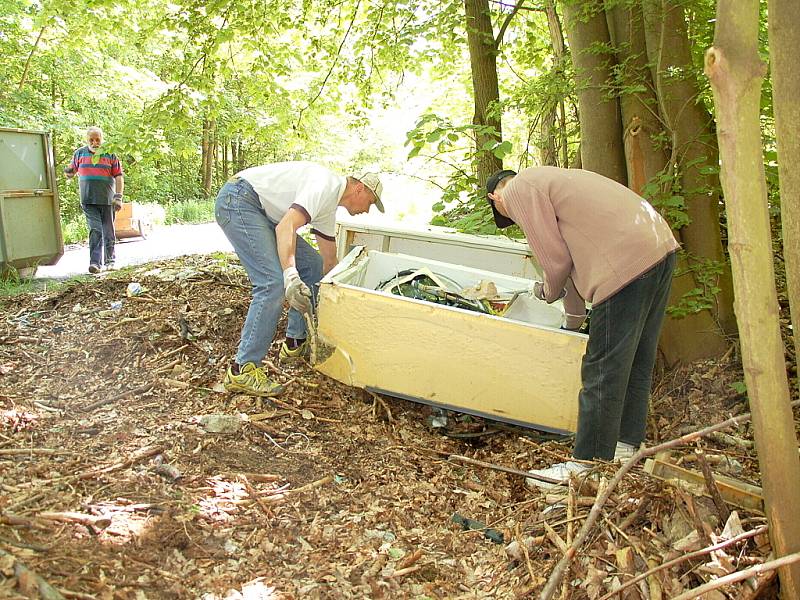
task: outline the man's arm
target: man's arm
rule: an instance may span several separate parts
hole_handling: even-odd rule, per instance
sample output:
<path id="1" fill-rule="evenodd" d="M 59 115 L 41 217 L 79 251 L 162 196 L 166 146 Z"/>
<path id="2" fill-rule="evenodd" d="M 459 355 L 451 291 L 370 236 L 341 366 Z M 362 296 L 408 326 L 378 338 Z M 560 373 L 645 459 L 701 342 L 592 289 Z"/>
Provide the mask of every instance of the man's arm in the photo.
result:
<path id="1" fill-rule="evenodd" d="M 567 293 L 563 300 L 563 304 L 565 312 L 565 328 L 571 330 L 578 330 L 582 325 L 586 317 L 586 305 L 585 301 L 580 295 L 575 287 L 572 278 L 568 278 L 565 288 Z"/>
<path id="2" fill-rule="evenodd" d="M 281 220 L 276 227 L 276 238 L 278 254 L 283 271 L 285 295 L 291 307 L 302 313 L 311 313 L 313 309 L 311 300 L 312 296 L 310 289 L 301 279 L 297 270 L 295 261 L 297 230 L 308 222 L 308 215 L 302 210 L 292 207 Z"/>
<path id="3" fill-rule="evenodd" d="M 276 238 L 278 254 L 282 269 L 284 270 L 290 267 L 296 267 L 295 260 L 297 230 L 307 224 L 307 215 L 292 206 L 276 227 Z"/>
<path id="4" fill-rule="evenodd" d="M 124 188 L 124 176 L 120 174 L 114 178 L 115 186 L 115 196 L 119 194 L 120 198 L 123 194 Z"/>
<path id="5" fill-rule="evenodd" d="M 77 173 L 77 159 L 74 153 L 69 165 L 64 168 L 64 172 L 67 178 L 70 179 L 74 177 Z"/>
<path id="6" fill-rule="evenodd" d="M 318 234 L 315 235 L 320 253 L 323 260 L 323 269 L 322 274 L 325 275 L 338 263 L 336 245 L 335 240 L 333 241 Z"/>

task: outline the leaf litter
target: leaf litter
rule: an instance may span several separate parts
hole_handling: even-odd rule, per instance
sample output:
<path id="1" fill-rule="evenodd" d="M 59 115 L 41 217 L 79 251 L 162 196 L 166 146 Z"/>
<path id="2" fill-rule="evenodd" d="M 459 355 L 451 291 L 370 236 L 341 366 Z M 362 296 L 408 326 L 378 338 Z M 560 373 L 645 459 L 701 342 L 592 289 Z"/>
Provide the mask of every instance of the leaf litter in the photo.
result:
<path id="1" fill-rule="evenodd" d="M 200 598 L 207 600 L 246 598 L 537 598 L 555 566 L 569 548 L 596 498 L 620 466 L 602 463 L 595 477 L 550 490 L 530 489 L 518 473 L 569 458 L 571 440 L 427 407 L 349 387 L 323 376 L 304 363 L 278 366 L 279 335 L 270 349 L 266 369 L 287 391 L 276 400 L 227 395 L 219 383 L 235 349 L 249 300 L 247 276 L 232 256 L 217 255 L 165 261 L 0 300 L 0 596 L 97 599 Z M 727 516 L 707 490 L 677 485 L 649 475 L 638 463 L 617 484 L 559 585 L 559 598 L 670 598 L 724 575 L 771 559 L 764 513 L 727 504 Z M 748 411 L 739 359 L 732 354 L 657 375 L 647 437 L 652 446 Z M 673 450 L 667 460 L 691 469 L 704 460 L 715 473 L 757 486 L 759 476 L 750 423 L 746 421 Z M 738 600 L 776 597 L 776 575 L 770 571 L 718 589 L 705 596 Z M 450 459 L 456 455 L 508 469 L 483 468 Z M 125 293 L 135 281 L 137 294 Z"/>

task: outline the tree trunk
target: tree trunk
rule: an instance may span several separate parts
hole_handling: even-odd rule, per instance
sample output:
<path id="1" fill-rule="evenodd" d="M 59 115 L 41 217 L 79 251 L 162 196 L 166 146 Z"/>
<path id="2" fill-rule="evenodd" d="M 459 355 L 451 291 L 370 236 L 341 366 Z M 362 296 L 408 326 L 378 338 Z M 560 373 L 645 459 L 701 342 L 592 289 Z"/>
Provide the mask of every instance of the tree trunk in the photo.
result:
<path id="1" fill-rule="evenodd" d="M 209 154 L 209 162 L 207 166 L 207 179 L 206 196 L 211 197 L 214 187 L 214 182 L 217 169 L 218 159 L 218 141 L 217 137 L 216 120 L 211 120 L 211 146 Z"/>
<path id="2" fill-rule="evenodd" d="M 780 332 L 760 127 L 761 86 L 765 68 L 758 55 L 759 0 L 719 0 L 714 46 L 706 52 L 706 72 L 711 81 L 718 118 L 718 135 L 722 161 L 722 180 L 726 201 L 729 226 L 729 240 L 735 287 L 735 308 L 739 324 L 742 356 L 762 477 L 764 499 L 773 550 L 777 558 L 800 550 L 800 461 L 784 360 L 784 349 Z M 779 569 L 782 598 L 800 598 L 800 562 Z"/>
<path id="3" fill-rule="evenodd" d="M 559 166 L 559 151 L 562 151 L 562 166 L 567 167 L 568 159 L 566 152 L 566 133 L 564 120 L 559 118 L 559 109 L 563 115 L 564 106 L 563 97 L 558 97 L 552 104 L 548 103 L 547 109 L 543 111 L 540 124 L 540 156 L 542 165 Z M 553 71 L 558 74 L 564 74 L 565 47 L 563 33 L 553 0 L 545 0 L 544 6 L 547 18 L 554 59 Z"/>
<path id="4" fill-rule="evenodd" d="M 645 185 L 664 173 L 669 161 L 669 154 L 660 139 L 665 134 L 658 110 L 658 101 L 648 62 L 642 8 L 634 4 L 627 7 L 617 6 L 607 11 L 609 30 L 617 55 L 617 61 L 621 66 L 618 84 L 628 89 L 639 90 L 634 93 L 620 93 L 620 102 L 624 131 L 624 141 L 628 186 L 637 193 L 643 194 Z M 690 362 L 697 359 L 718 356 L 724 352 L 728 345 L 715 322 L 713 313 L 707 309 L 680 317 L 667 317 L 660 340 L 660 352 L 665 362 L 670 366 L 680 362 Z M 688 267 L 685 254 L 681 252 L 678 257 L 678 263 L 670 297 L 670 305 L 676 305 L 686 293 L 695 288 L 696 284 Z M 652 184 L 646 195 L 656 207 L 670 195 L 671 190 L 662 188 L 654 192 Z M 680 231 L 674 230 L 677 239 L 681 240 Z"/>
<path id="5" fill-rule="evenodd" d="M 238 138 L 232 138 L 230 143 L 231 149 L 231 161 L 233 169 L 233 174 L 235 174 L 241 170 L 239 157 L 238 152 Z"/>
<path id="6" fill-rule="evenodd" d="M 222 154 L 222 174 L 223 184 L 229 177 L 228 147 L 229 148 L 227 139 L 223 137 L 221 146 Z"/>
<path id="7" fill-rule="evenodd" d="M 214 128 L 214 120 L 203 119 L 202 147 L 201 164 L 201 185 L 203 193 L 207 197 L 211 196 L 213 167 L 215 161 L 214 151 L 215 151 Z"/>
<path id="8" fill-rule="evenodd" d="M 26 83 L 32 59 L 39 45 L 45 31 L 48 25 L 46 24 L 41 27 L 34 44 L 30 52 L 27 57 L 17 89 L 21 90 Z"/>
<path id="9" fill-rule="evenodd" d="M 473 125 L 492 127 L 497 133 L 480 133 L 476 134 L 477 168 L 478 184 L 482 187 L 490 175 L 502 167 L 502 160 L 494 155 L 491 150 L 487 151 L 483 149 L 485 145 L 502 140 L 500 116 L 496 105 L 499 101 L 499 92 L 496 61 L 496 47 L 494 39 L 488 0 L 465 0 L 466 27 L 471 67 L 475 109 L 473 120 Z"/>
<path id="10" fill-rule="evenodd" d="M 800 76 L 795 62 L 800 54 L 800 29 L 792 25 L 796 17 L 797 3 L 791 0 L 768 0 L 769 28 L 769 41 L 773 98 L 777 137 L 783 243 L 787 288 L 792 320 L 795 328 L 794 337 L 795 362 L 800 361 L 800 334 L 796 330 L 800 325 L 800 169 L 800 138 L 797 133 L 800 129 Z"/>
<path id="11" fill-rule="evenodd" d="M 713 310 L 717 322 L 725 333 L 735 332 L 736 322 L 733 310 L 732 284 L 729 265 L 721 242 L 719 179 L 714 173 L 718 167 L 717 145 L 711 127 L 712 117 L 699 100 L 700 87 L 694 73 L 682 0 L 643 0 L 648 54 L 651 62 L 655 63 L 656 83 L 660 112 L 671 139 L 670 173 L 674 173 L 677 178 L 689 222 L 680 229 L 680 236 L 690 264 L 696 265 L 695 287 L 702 289 L 707 285 L 702 280 L 704 262 L 709 261 L 723 269 L 715 283 L 719 289 Z"/>
<path id="12" fill-rule="evenodd" d="M 201 189 L 205 192 L 206 186 L 206 174 L 209 161 L 210 136 L 209 129 L 209 121 L 204 118 L 202 125 L 201 153 L 200 178 Z"/>
<path id="13" fill-rule="evenodd" d="M 567 151 L 567 138 L 566 115 L 563 97 L 558 97 L 542 114 L 542 119 L 539 130 L 541 145 L 541 160 L 543 165 L 569 167 L 569 155 Z M 566 58 L 563 32 L 554 0 L 545 0 L 544 9 L 547 16 L 547 26 L 550 31 L 550 42 L 553 46 L 553 73 L 563 77 Z"/>
<path id="14" fill-rule="evenodd" d="M 610 36 L 601 0 L 572 0 L 564 4 L 564 19 L 576 76 L 577 92 L 579 103 L 581 138 L 581 160 L 582 168 L 596 172 L 627 185 L 627 181 L 619 104 L 615 97 L 610 97 L 606 89 L 611 78 L 611 70 L 614 61 L 612 56 L 599 54 L 592 49 L 595 44 L 610 45 Z"/>

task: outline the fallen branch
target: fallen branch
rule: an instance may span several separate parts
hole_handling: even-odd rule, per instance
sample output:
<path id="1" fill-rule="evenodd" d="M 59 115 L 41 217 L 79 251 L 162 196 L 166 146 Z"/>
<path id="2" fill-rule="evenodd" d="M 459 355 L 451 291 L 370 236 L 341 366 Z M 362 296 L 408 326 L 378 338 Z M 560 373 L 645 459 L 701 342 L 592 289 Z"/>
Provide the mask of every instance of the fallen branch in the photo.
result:
<path id="1" fill-rule="evenodd" d="M 387 419 L 389 423 L 393 423 L 394 421 L 391 411 L 385 401 L 381 397 L 374 393 L 370 391 L 370 394 L 373 398 L 373 416 L 377 419 L 377 406 L 380 405 L 386 413 Z"/>
<path id="2" fill-rule="evenodd" d="M 43 512 L 32 516 L 31 518 L 69 523 L 76 523 L 101 529 L 107 528 L 111 523 L 111 519 L 107 517 L 101 517 L 75 512 Z"/>
<path id="3" fill-rule="evenodd" d="M 396 570 L 392 574 L 387 576 L 387 579 L 393 579 L 401 577 L 417 571 L 421 569 L 423 565 L 416 565 Z"/>
<path id="4" fill-rule="evenodd" d="M 0 536 L 0 544 L 4 544 L 24 549 L 32 550 L 38 552 L 46 552 L 50 550 L 52 546 L 43 546 L 34 544 L 30 544 L 18 541 L 13 540 Z"/>
<path id="5" fill-rule="evenodd" d="M 602 494 L 598 494 L 595 504 L 567 553 L 557 564 L 551 573 L 540 595 L 538 600 L 551 600 L 567 568 L 577 551 L 587 538 L 591 530 L 601 513 L 600 509 L 607 501 L 616 487 L 626 474 L 643 458 L 654 455 L 660 452 L 677 447 L 707 436 L 712 433 L 751 419 L 751 413 L 746 413 L 722 422 L 688 434 L 676 439 L 668 441 L 658 445 L 638 450 L 629 461 L 623 464 Z M 791 403 L 792 407 L 800 405 L 800 400 Z"/>
<path id="6" fill-rule="evenodd" d="M 399 571 L 407 568 L 411 566 L 421 559 L 424 554 L 424 550 L 421 548 L 419 548 L 410 554 L 405 556 L 398 564 L 395 573 Z"/>
<path id="7" fill-rule="evenodd" d="M 713 501 L 719 517 L 722 523 L 726 522 L 730 516 L 730 511 L 722 497 L 708 462 L 702 449 L 698 447 L 695 451 L 697 460 L 704 478 L 707 490 Z"/>
<path id="8" fill-rule="evenodd" d="M 298 493 L 310 490 L 327 484 L 333 482 L 333 477 L 329 475 L 319 480 L 313 482 L 295 489 L 289 489 L 285 490 L 284 494 L 291 494 Z"/>
<path id="9" fill-rule="evenodd" d="M 55 588 L 40 576 L 28 568 L 13 555 L 0 549 L 0 557 L 11 557 L 14 561 L 14 574 L 18 581 L 18 586 L 25 596 L 32 597 L 37 591 L 36 597 L 40 597 L 43 600 L 65 600 L 64 596 Z"/>
<path id="10" fill-rule="evenodd" d="M 529 478 L 537 479 L 537 480 L 556 485 L 565 485 L 562 481 L 528 472 L 478 460 L 459 455 L 449 455 L 448 459 L 472 465 Z"/>
<path id="11" fill-rule="evenodd" d="M 743 540 L 748 539 L 767 532 L 769 526 L 762 526 L 753 530 L 745 532 L 732 538 L 687 554 L 681 556 L 652 568 L 647 571 L 636 576 L 622 584 L 621 586 L 599 598 L 598 600 L 607 600 L 619 594 L 625 589 L 658 572 L 672 567 L 683 562 L 711 553 L 737 543 Z"/>
<path id="12" fill-rule="evenodd" d="M 60 449 L 42 448 L 10 448 L 6 449 L 0 449 L 0 456 L 9 456 L 30 454 L 45 455 L 76 455 L 77 453 Z"/>
<path id="13" fill-rule="evenodd" d="M 159 446 L 152 447 L 147 447 L 134 454 L 134 456 L 123 462 L 99 469 L 91 471 L 85 472 L 77 476 L 80 480 L 90 479 L 99 475 L 105 474 L 123 469 L 146 458 L 163 452 L 163 448 Z"/>
<path id="14" fill-rule="evenodd" d="M 673 600 L 692 600 L 701 596 L 708 592 L 730 584 L 780 568 L 800 561 L 800 551 L 750 568 L 727 575 L 676 596 Z"/>
<path id="15" fill-rule="evenodd" d="M 48 529 L 47 525 L 40 522 L 36 522 L 33 518 L 18 515 L 5 511 L 0 517 L 0 523 L 6 525 L 13 527 L 20 527 L 44 530 Z"/>
<path id="16" fill-rule="evenodd" d="M 148 392 L 154 385 L 152 382 L 126 391 L 106 399 L 100 400 L 93 403 L 80 409 L 83 412 L 90 412 L 98 408 L 125 398 L 135 394 L 143 394 Z"/>

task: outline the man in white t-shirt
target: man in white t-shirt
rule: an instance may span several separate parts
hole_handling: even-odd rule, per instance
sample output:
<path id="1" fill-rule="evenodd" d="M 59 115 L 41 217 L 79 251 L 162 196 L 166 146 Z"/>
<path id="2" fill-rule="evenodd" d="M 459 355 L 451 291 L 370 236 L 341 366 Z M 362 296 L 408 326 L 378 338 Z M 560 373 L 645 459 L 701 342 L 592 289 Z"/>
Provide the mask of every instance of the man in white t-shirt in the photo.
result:
<path id="1" fill-rule="evenodd" d="M 335 215 L 338 206 L 342 206 L 352 215 L 364 213 L 374 204 L 380 212 L 385 211 L 381 199 L 382 185 L 377 174 L 368 172 L 360 176 L 341 176 L 320 165 L 311 162 L 297 161 L 258 166 L 241 171 L 223 186 L 216 199 L 215 218 L 236 252 L 250 279 L 253 292 L 235 360 L 227 370 L 223 384 L 228 391 L 259 396 L 273 396 L 282 392 L 282 387 L 269 379 L 263 370 L 262 362 L 274 337 L 285 297 L 290 307 L 285 341 L 280 350 L 281 360 L 303 357 L 307 351 L 306 328 L 302 313 L 312 313 L 318 282 L 336 264 Z M 297 233 L 298 229 L 309 224 L 319 246 L 319 253 Z"/>

